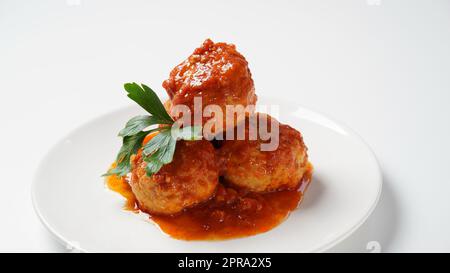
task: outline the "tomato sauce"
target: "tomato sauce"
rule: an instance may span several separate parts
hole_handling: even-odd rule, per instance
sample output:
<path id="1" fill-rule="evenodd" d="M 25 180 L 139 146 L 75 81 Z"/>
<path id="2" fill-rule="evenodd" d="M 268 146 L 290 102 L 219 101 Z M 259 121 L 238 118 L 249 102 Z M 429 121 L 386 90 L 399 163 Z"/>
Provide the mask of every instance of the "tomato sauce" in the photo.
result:
<path id="1" fill-rule="evenodd" d="M 106 186 L 111 190 L 118 193 L 124 197 L 126 201 L 124 205 L 124 209 L 127 210 L 135 212 L 139 212 L 139 209 L 137 205 L 137 201 L 126 178 L 124 177 L 120 177 L 116 175 L 111 175 L 106 178 Z"/>
<path id="2" fill-rule="evenodd" d="M 233 188 L 224 183 L 219 184 L 215 196 L 208 201 L 195 207 L 187 209 L 175 215 L 150 215 L 150 219 L 154 221 L 160 227 L 162 231 L 177 239 L 188 240 L 220 240 L 251 236 L 271 230 L 285 220 L 291 211 L 295 210 L 303 199 L 303 195 L 311 181 L 312 168 L 310 164 L 308 171 L 303 178 L 297 190 L 288 190 L 266 193 L 255 193 Z M 109 188 L 126 198 L 125 209 L 135 212 L 139 210 L 135 197 L 125 177 L 109 176 L 106 183 Z"/>

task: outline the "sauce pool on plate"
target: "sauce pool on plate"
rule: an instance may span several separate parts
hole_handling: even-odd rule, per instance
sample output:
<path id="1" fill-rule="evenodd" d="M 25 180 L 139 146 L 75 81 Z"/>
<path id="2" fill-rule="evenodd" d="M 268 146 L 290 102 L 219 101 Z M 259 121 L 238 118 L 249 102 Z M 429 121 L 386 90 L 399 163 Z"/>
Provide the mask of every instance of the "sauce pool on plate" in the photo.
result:
<path id="1" fill-rule="evenodd" d="M 286 219 L 290 212 L 296 209 L 302 200 L 304 193 L 311 182 L 312 170 L 312 165 L 309 164 L 308 171 L 303 178 L 298 189 L 264 193 L 255 193 L 233 188 L 220 182 L 214 197 L 202 204 L 186 209 L 180 213 L 173 215 L 159 215 L 149 214 L 151 219 L 160 227 L 162 231 L 177 239 L 188 240 L 222 240 L 250 236 L 268 231 L 277 226 Z M 135 212 L 139 212 L 139 206 L 126 177 L 120 177 L 113 175 L 107 178 L 106 183 L 109 189 L 122 195 L 127 200 L 124 209 Z"/>

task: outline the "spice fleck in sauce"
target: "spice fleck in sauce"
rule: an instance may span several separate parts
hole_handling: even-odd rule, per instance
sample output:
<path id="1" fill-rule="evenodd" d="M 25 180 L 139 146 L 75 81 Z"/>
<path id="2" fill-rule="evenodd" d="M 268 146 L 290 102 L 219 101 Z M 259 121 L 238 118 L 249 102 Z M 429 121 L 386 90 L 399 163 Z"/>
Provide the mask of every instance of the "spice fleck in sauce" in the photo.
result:
<path id="1" fill-rule="evenodd" d="M 254 193 L 235 189 L 220 183 L 215 196 L 208 201 L 195 207 L 187 209 L 180 213 L 171 216 L 155 215 L 149 216 L 164 232 L 177 239 L 188 240 L 220 240 L 250 236 L 268 231 L 280 224 L 288 216 L 290 212 L 297 208 L 303 197 L 304 193 L 311 182 L 312 170 L 312 165 L 309 164 L 308 171 L 303 178 L 298 190 L 289 190 L 267 193 Z M 120 178 L 113 175 L 108 177 L 106 183 L 109 188 L 126 198 L 125 210 L 138 211 L 138 205 L 126 178 Z"/>

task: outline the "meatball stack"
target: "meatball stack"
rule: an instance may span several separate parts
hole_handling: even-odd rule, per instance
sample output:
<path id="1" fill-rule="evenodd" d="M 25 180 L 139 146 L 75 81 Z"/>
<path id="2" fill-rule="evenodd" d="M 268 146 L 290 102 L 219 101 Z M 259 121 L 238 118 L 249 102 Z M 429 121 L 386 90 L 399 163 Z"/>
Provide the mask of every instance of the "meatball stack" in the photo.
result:
<path id="1" fill-rule="evenodd" d="M 150 177 L 146 176 L 145 168 L 146 164 L 138 154 L 132 161 L 132 172 L 130 184 L 142 210 L 153 214 L 174 214 L 208 200 L 215 195 L 220 176 L 227 185 L 254 192 L 267 192 L 297 188 L 307 170 L 308 159 L 307 150 L 300 132 L 268 116 L 269 122 L 279 124 L 278 147 L 275 151 L 261 151 L 260 144 L 264 142 L 259 137 L 255 140 L 248 140 L 248 117 L 238 115 L 232 125 L 245 121 L 246 140 L 223 140 L 216 148 L 208 140 L 192 141 L 178 141 L 172 162 L 162 167 L 160 171 Z M 218 105 L 226 114 L 226 105 L 241 105 L 245 107 L 255 105 L 257 99 L 253 82 L 247 61 L 236 49 L 234 45 L 223 43 L 215 43 L 208 38 L 192 55 L 172 70 L 168 80 L 164 81 L 163 86 L 166 90 L 170 99 L 165 105 L 174 119 L 179 118 L 171 112 L 172 106 L 185 105 L 194 113 L 194 97 L 202 97 L 202 108 L 211 104 Z M 225 130 L 235 130 L 224 114 L 222 131 L 218 130 L 213 133 L 223 134 Z M 211 118 L 202 117 L 202 126 Z M 263 115 L 258 113 L 248 113 L 252 115 Z"/>

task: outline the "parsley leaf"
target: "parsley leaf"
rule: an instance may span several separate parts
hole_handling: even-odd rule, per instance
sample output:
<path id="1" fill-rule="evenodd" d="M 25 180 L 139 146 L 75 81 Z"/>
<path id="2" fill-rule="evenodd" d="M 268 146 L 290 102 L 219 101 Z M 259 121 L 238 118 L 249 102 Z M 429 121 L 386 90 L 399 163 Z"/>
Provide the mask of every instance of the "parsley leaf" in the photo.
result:
<path id="1" fill-rule="evenodd" d="M 171 134 L 169 129 L 163 129 L 155 136 L 143 147 L 143 151 L 144 155 L 148 156 L 152 154 L 157 151 L 161 147 L 168 144 L 169 142 L 169 138 Z"/>
<path id="2" fill-rule="evenodd" d="M 137 83 L 127 83 L 123 86 L 128 93 L 128 97 L 134 101 L 158 120 L 159 124 L 173 124 L 174 122 L 167 112 L 163 105 L 154 91 L 143 83 L 141 88 Z"/>
<path id="3" fill-rule="evenodd" d="M 178 128 L 171 127 L 161 131 L 146 144 L 143 149 L 143 152 L 145 156 L 144 159 L 147 163 L 146 172 L 148 176 L 158 172 L 162 167 L 163 165 L 168 164 L 172 162 L 175 151 L 176 145 L 177 140 L 182 139 L 188 141 L 198 140 L 202 138 L 201 133 L 202 126 L 188 126 L 190 127 Z"/>
<path id="4" fill-rule="evenodd" d="M 142 84 L 141 86 L 135 83 L 126 83 L 124 87 L 130 98 L 152 115 L 143 115 L 134 117 L 128 121 L 123 129 L 119 132 L 119 136 L 123 138 L 123 143 L 116 159 L 116 167 L 108 171 L 105 176 L 113 175 L 124 176 L 128 174 L 131 170 L 131 156 L 137 153 L 139 149 L 143 148 L 143 160 L 147 163 L 146 170 L 146 174 L 150 176 L 158 172 L 164 165 L 172 162 L 178 140 L 192 141 L 202 139 L 202 126 L 192 126 L 181 128 L 173 126 L 174 122 L 153 90 L 147 86 Z M 155 131 L 159 131 L 147 144 L 143 146 L 143 141 L 148 134 Z M 145 131 L 144 130 L 153 125 L 167 125 L 162 127 L 161 126 Z"/>
<path id="5" fill-rule="evenodd" d="M 169 164 L 172 160 L 175 149 L 176 143 L 176 139 L 172 137 L 170 128 L 162 130 L 145 145 L 143 149 L 144 159 L 147 163 L 146 171 L 148 176 L 150 176 L 155 173 L 159 171 L 164 164 Z"/>
<path id="6" fill-rule="evenodd" d="M 162 168 L 163 164 L 162 162 L 155 160 L 149 160 L 151 161 L 147 162 L 146 169 L 146 175 L 150 177 L 152 175 L 156 173 Z"/>
<path id="7" fill-rule="evenodd" d="M 134 135 L 138 133 L 148 127 L 152 125 L 159 124 L 159 120 L 155 116 L 141 115 L 142 116 L 138 116 L 134 117 L 128 121 L 125 127 L 119 133 L 119 137 L 124 137 Z"/>
<path id="8" fill-rule="evenodd" d="M 116 167 L 108 171 L 104 176 L 108 176 L 114 174 L 120 176 L 124 176 L 128 174 L 131 170 L 131 165 L 130 160 L 132 155 L 137 153 L 137 151 L 141 148 L 143 139 L 144 139 L 148 132 L 143 132 L 143 131 L 134 135 L 123 137 L 123 144 L 118 154 L 116 159 L 117 165 Z"/>

